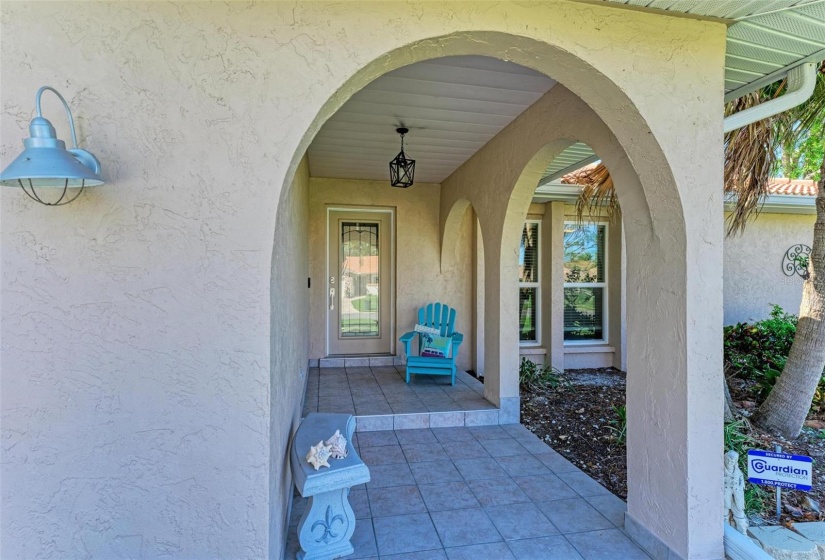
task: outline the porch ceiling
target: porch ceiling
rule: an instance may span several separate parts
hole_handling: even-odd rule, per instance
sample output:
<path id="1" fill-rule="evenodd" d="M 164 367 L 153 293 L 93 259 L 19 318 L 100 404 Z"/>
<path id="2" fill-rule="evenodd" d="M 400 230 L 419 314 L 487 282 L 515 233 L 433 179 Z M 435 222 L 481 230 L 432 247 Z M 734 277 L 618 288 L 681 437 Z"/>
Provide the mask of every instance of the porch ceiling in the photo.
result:
<path id="1" fill-rule="evenodd" d="M 388 163 L 399 152 L 400 140 L 394 128 L 403 125 L 411 129 L 405 140 L 405 152 L 420 163 L 416 168 L 416 182 L 441 182 L 515 118 L 555 85 L 555 81 L 537 72 L 510 62 L 478 56 L 446 57 L 413 64 L 385 74 L 357 93 L 325 123 L 308 150 L 311 176 L 326 177 L 389 180 Z"/>
<path id="2" fill-rule="evenodd" d="M 413 64 L 384 75 L 353 96 L 322 128 L 308 150 L 312 176 L 388 180 L 388 161 L 398 152 L 399 140 L 393 129 L 403 124 L 411 129 L 405 141 L 409 155 L 422 163 L 417 168 L 416 180 L 422 182 L 441 182 L 525 109 L 553 86 L 554 81 L 529 69 L 501 60 L 470 56 L 446 58 Z M 718 18 L 728 23 L 725 75 L 725 101 L 736 98 L 784 77 L 790 69 L 806 62 L 825 60 L 825 0 L 577 0 L 586 3 L 610 3 L 627 9 L 641 9 L 687 17 Z M 585 144 L 575 144 L 556 158 L 546 170 L 539 186 L 547 185 L 562 175 L 598 159 Z"/>

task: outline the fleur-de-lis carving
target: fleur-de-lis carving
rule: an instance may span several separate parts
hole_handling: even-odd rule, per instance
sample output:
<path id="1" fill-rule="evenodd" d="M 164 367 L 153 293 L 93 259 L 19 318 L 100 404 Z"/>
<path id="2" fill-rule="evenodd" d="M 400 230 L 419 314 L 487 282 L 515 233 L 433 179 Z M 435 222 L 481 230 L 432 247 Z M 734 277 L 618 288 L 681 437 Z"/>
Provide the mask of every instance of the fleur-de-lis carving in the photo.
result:
<path id="1" fill-rule="evenodd" d="M 328 543 L 330 539 L 338 537 L 340 533 L 334 532 L 333 529 L 333 525 L 336 521 L 340 521 L 346 528 L 346 522 L 344 517 L 340 514 L 333 515 L 332 506 L 327 506 L 324 520 L 319 520 L 312 524 L 311 531 L 314 531 L 318 526 L 322 527 L 324 531 L 321 537 L 315 540 L 318 542 Z"/>

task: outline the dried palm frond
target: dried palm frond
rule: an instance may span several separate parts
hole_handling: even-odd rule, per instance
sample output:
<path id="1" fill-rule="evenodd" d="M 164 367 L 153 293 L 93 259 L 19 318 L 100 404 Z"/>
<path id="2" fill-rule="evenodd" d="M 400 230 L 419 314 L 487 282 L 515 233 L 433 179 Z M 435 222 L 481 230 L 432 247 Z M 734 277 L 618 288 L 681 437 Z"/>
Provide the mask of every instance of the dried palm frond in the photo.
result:
<path id="1" fill-rule="evenodd" d="M 769 117 L 725 134 L 724 191 L 727 199 L 734 203 L 734 208 L 727 220 L 727 229 L 728 235 L 742 232 L 750 219 L 758 214 L 760 202 L 768 193 L 767 189 L 769 180 L 776 161 L 776 151 L 778 147 L 778 139 L 775 133 L 775 117 Z M 760 104 L 764 101 L 764 96 L 758 91 L 726 104 L 725 110 L 726 116 Z"/>
<path id="2" fill-rule="evenodd" d="M 810 99 L 796 108 L 730 132 L 725 135 L 724 182 L 724 193 L 734 207 L 727 219 L 727 231 L 728 235 L 742 232 L 749 220 L 758 214 L 761 202 L 768 193 L 768 185 L 777 163 L 777 155 L 782 145 L 793 145 L 807 134 L 813 125 L 825 120 L 825 62 L 820 64 L 814 93 Z M 596 166 L 585 168 L 567 176 L 563 182 L 579 184 L 583 187 L 576 204 L 577 219 L 582 222 L 586 215 L 592 220 L 606 213 L 612 222 L 617 215 L 618 203 L 613 182 L 606 168 L 601 163 Z M 728 103 L 725 107 L 726 116 L 771 100 L 783 94 L 786 88 L 786 79 Z"/>
<path id="3" fill-rule="evenodd" d="M 607 169 L 602 162 L 594 166 L 581 169 L 565 177 L 564 182 L 577 184 L 582 186 L 582 190 L 579 195 L 576 202 L 576 215 L 579 222 L 583 222 L 586 214 L 592 222 L 605 215 L 611 223 L 615 221 L 618 214 L 619 205 L 613 181 Z"/>
<path id="4" fill-rule="evenodd" d="M 794 145 L 816 123 L 825 119 L 825 64 L 820 64 L 815 90 L 811 98 L 799 106 L 782 113 L 725 134 L 724 191 L 729 200 L 734 201 L 734 208 L 727 220 L 728 235 L 742 232 L 747 222 L 758 214 L 760 203 L 768 193 L 768 185 L 776 165 L 777 154 L 783 145 Z M 772 85 L 729 103 L 724 107 L 726 116 L 773 99 L 783 94 L 786 87 L 786 79 L 776 85 Z"/>

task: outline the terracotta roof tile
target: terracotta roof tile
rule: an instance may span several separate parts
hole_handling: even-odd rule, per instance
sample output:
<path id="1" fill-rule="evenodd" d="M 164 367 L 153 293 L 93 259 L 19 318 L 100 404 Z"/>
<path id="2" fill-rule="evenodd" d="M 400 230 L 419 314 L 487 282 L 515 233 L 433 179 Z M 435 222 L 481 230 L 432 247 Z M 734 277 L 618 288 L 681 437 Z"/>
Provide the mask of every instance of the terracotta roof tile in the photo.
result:
<path id="1" fill-rule="evenodd" d="M 773 195 L 789 195 L 808 196 L 815 197 L 817 193 L 817 183 L 813 180 L 795 180 L 784 178 L 775 178 L 768 184 L 768 192 Z"/>

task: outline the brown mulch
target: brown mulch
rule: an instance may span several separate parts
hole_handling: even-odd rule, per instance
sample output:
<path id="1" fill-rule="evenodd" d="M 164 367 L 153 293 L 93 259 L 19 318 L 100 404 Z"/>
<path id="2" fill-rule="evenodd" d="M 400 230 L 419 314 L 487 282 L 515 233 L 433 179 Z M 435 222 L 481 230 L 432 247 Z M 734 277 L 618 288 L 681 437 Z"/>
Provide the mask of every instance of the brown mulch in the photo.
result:
<path id="1" fill-rule="evenodd" d="M 623 406 L 625 401 L 625 373 L 612 368 L 581 370 L 568 370 L 562 375 L 563 385 L 556 389 L 541 389 L 522 392 L 521 409 L 521 420 L 524 425 L 554 449 L 612 492 L 625 500 L 627 495 L 625 446 L 617 441 L 616 432 L 618 418 L 614 408 Z"/>
<path id="2" fill-rule="evenodd" d="M 623 500 L 627 497 L 625 445 L 616 440 L 618 418 L 615 409 L 625 405 L 625 374 L 613 368 L 568 370 L 561 377 L 563 384 L 558 388 L 522 390 L 521 409 L 521 422 L 554 449 Z M 811 456 L 814 460 L 814 478 L 812 491 L 808 493 L 800 491 L 783 491 L 783 524 L 795 521 L 825 520 L 825 515 L 812 510 L 808 498 L 825 507 L 825 411 L 814 410 L 800 436 L 792 441 L 770 435 L 747 423 L 747 429 L 756 442 L 754 448 L 772 450 L 777 443 L 785 453 Z M 741 416 L 746 420 L 759 404 L 754 385 L 734 378 L 730 383 L 731 394 Z M 765 487 L 762 516 L 765 522 L 774 523 L 775 497 L 774 489 Z"/>
<path id="3" fill-rule="evenodd" d="M 816 504 L 825 507 L 825 446 L 825 414 L 820 407 L 813 407 L 801 434 L 794 441 L 772 435 L 752 425 L 748 420 L 761 402 L 758 393 L 758 387 L 755 382 L 732 377 L 728 382 L 732 398 L 737 409 L 737 414 L 746 420 L 747 431 L 755 441 L 753 448 L 765 450 L 774 450 L 776 445 L 781 446 L 783 453 L 811 456 L 814 462 L 813 483 L 811 492 L 795 491 L 783 491 L 782 496 L 783 509 L 782 522 L 786 523 L 796 521 L 825 520 L 825 516 L 818 512 L 812 511 L 806 498 L 813 500 Z M 776 508 L 775 493 L 772 488 L 765 487 L 765 507 L 762 513 L 768 522 L 775 522 L 775 512 Z"/>

